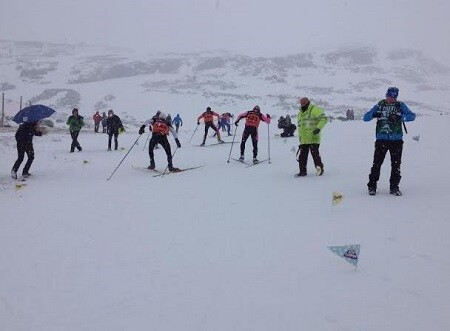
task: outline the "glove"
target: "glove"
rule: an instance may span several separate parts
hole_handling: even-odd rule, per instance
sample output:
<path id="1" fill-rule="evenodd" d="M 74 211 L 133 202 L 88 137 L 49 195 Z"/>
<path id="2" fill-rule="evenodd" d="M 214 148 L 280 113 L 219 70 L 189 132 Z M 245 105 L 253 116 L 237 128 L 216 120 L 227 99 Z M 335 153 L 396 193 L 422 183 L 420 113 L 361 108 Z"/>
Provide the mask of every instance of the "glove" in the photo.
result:
<path id="1" fill-rule="evenodd" d="M 266 114 L 266 117 L 270 119 L 271 119 L 271 116 L 268 114 Z"/>
<path id="2" fill-rule="evenodd" d="M 181 144 L 178 138 L 176 138 L 175 141 L 178 148 L 181 148 Z"/>
<path id="3" fill-rule="evenodd" d="M 315 135 L 319 134 L 320 130 L 321 129 L 317 128 L 313 130 L 313 134 Z"/>
<path id="4" fill-rule="evenodd" d="M 144 133 L 145 131 L 145 125 L 142 125 L 139 130 L 139 133 L 140 135 Z"/>
<path id="5" fill-rule="evenodd" d="M 238 122 L 237 121 L 234 123 L 236 127 L 238 126 Z"/>
<path id="6" fill-rule="evenodd" d="M 200 122 L 197 122 L 197 125 L 200 125 Z"/>
<path id="7" fill-rule="evenodd" d="M 375 112 L 374 112 L 372 116 L 374 117 L 372 118 L 380 118 L 382 117 L 382 113 L 381 111 L 377 111 Z"/>
<path id="8" fill-rule="evenodd" d="M 400 120 L 401 119 L 401 115 L 396 114 L 398 113 L 392 113 L 394 114 L 390 114 L 388 118 L 389 121 L 391 122 L 395 122 Z"/>

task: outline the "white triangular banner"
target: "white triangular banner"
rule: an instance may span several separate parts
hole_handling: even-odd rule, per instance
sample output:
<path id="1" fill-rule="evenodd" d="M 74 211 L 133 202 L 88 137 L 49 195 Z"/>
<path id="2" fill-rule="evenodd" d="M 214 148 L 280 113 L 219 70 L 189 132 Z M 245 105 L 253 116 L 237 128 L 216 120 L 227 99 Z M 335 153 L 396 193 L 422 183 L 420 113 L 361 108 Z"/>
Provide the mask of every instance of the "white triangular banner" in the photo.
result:
<path id="1" fill-rule="evenodd" d="M 332 246 L 326 247 L 330 250 L 350 263 L 356 267 L 357 267 L 359 259 L 360 251 L 360 244 L 355 244 L 353 245 L 336 246 Z"/>

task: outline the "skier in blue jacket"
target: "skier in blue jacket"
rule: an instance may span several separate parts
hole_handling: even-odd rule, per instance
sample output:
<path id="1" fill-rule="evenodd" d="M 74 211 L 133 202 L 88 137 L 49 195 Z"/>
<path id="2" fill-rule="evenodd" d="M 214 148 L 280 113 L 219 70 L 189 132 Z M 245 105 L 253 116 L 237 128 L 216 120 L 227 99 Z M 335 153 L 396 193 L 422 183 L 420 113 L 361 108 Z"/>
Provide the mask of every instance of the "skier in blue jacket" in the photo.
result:
<path id="1" fill-rule="evenodd" d="M 183 125 L 183 122 L 179 114 L 178 113 L 174 119 L 173 119 L 171 124 L 174 124 L 175 125 L 175 129 L 176 133 L 178 133 L 179 127 Z"/>
<path id="2" fill-rule="evenodd" d="M 388 151 L 390 152 L 391 162 L 390 189 L 390 194 L 401 196 L 402 194 L 399 188 L 399 184 L 401 177 L 400 169 L 403 145 L 403 138 L 402 122 L 414 121 L 416 116 L 403 102 L 397 100 L 399 89 L 395 87 L 389 87 L 386 93 L 386 98 L 380 101 L 375 105 L 364 115 L 363 120 L 367 122 L 377 118 L 376 131 L 376 138 L 373 165 L 369 176 L 368 191 L 370 195 L 376 195 L 377 183 L 379 179 L 381 166 Z"/>

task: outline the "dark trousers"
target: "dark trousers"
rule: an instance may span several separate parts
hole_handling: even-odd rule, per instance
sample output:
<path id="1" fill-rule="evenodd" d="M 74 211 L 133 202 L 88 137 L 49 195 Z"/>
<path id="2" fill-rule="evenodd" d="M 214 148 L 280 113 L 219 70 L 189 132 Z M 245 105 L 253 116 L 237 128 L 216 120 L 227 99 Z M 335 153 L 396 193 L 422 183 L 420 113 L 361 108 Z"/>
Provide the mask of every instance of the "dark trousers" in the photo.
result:
<path id="1" fill-rule="evenodd" d="M 176 133 L 178 133 L 179 128 L 180 124 L 175 124 Z"/>
<path id="2" fill-rule="evenodd" d="M 118 148 L 118 137 L 119 133 L 118 130 L 112 131 L 111 129 L 108 134 L 108 149 L 111 149 L 112 138 L 114 135 L 115 150 L 119 149 Z"/>
<path id="3" fill-rule="evenodd" d="M 80 132 L 81 131 L 74 131 L 70 132 L 72 140 L 71 147 L 71 152 L 73 152 L 75 148 L 81 150 L 81 147 L 77 139 Z"/>
<path id="4" fill-rule="evenodd" d="M 320 156 L 319 149 L 320 144 L 304 144 L 300 145 L 299 157 L 298 162 L 299 160 L 299 174 L 302 175 L 306 175 L 307 173 L 307 163 L 309 151 L 310 151 L 312 156 L 315 167 L 319 166 L 323 169 L 324 167 Z"/>
<path id="5" fill-rule="evenodd" d="M 390 151 L 391 163 L 390 188 L 395 189 L 398 188 L 401 177 L 400 169 L 402 153 L 403 145 L 403 140 L 396 140 L 392 141 L 388 140 L 377 140 L 375 143 L 375 149 L 374 154 L 373 163 L 369 177 L 368 188 L 377 189 L 377 182 L 379 179 L 381 166 L 383 163 L 387 152 Z"/>
<path id="6" fill-rule="evenodd" d="M 253 147 L 253 157 L 255 158 L 257 157 L 258 149 L 258 135 L 257 128 L 255 127 L 246 126 L 243 133 L 240 148 L 241 155 L 244 155 L 245 149 L 245 144 L 250 135 L 251 136 Z"/>
<path id="7" fill-rule="evenodd" d="M 98 133 L 99 129 L 99 124 L 101 123 L 94 123 L 94 132 Z"/>
<path id="8" fill-rule="evenodd" d="M 205 122 L 205 131 L 203 141 L 203 143 L 205 143 L 207 135 L 209 128 L 212 128 L 219 136 L 220 138 L 220 136 L 219 132 L 217 128 L 214 124 L 214 123 L 207 122 L 206 124 Z"/>
<path id="9" fill-rule="evenodd" d="M 17 142 L 17 146 L 18 158 L 12 168 L 15 172 L 17 172 L 20 166 L 23 161 L 25 153 L 27 154 L 27 161 L 23 169 L 22 173 L 24 174 L 28 173 L 34 159 L 34 150 L 32 142 L 23 143 L 21 142 Z"/>
<path id="10" fill-rule="evenodd" d="M 107 126 L 105 125 L 103 125 L 103 133 L 107 133 Z"/>
<path id="11" fill-rule="evenodd" d="M 161 145 L 165 151 L 167 156 L 168 166 L 170 169 L 172 166 L 172 160 L 171 147 L 168 141 L 167 136 L 168 135 L 156 134 L 152 134 L 152 136 L 149 143 L 149 150 L 150 162 L 154 164 L 154 153 L 153 151 L 157 144 Z"/>

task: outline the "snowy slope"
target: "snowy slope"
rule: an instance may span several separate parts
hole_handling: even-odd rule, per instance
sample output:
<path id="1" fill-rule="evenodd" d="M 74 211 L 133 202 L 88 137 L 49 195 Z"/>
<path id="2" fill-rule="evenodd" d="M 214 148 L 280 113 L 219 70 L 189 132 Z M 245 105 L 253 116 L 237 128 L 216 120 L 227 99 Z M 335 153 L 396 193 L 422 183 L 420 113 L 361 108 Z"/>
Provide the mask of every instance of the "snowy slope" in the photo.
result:
<path id="1" fill-rule="evenodd" d="M 0 41 L 0 91 L 5 93 L 7 114 L 11 116 L 19 109 L 18 103 L 22 95 L 24 105 L 30 103 L 43 103 L 58 110 L 53 120 L 64 121 L 74 106 L 80 107 L 80 114 L 91 117 L 95 110 L 104 111 L 113 108 L 127 123 L 134 123 L 144 120 L 159 109 L 172 114 L 180 113 L 183 118 L 194 118 L 208 106 L 219 111 L 235 113 L 252 107 L 257 104 L 265 111 L 282 115 L 296 112 L 296 101 L 299 96 L 307 96 L 328 111 L 329 116 L 336 118 L 344 116 L 347 109 L 352 108 L 359 117 L 369 105 L 383 97 L 388 86 L 399 86 L 401 99 L 421 114 L 448 113 L 450 83 L 449 76 L 450 69 L 414 50 L 394 50 L 386 52 L 368 47 L 319 51 L 306 49 L 301 53 L 277 57 L 255 57 L 222 51 L 173 54 L 160 54 L 142 55 L 123 50 L 75 44 L 54 44 L 34 42 Z"/>
<path id="2" fill-rule="evenodd" d="M 130 130 L 120 138 L 121 151 L 106 153 L 106 136 L 85 131 L 79 136 L 84 152 L 69 154 L 70 140 L 68 133 L 56 132 L 35 140 L 36 159 L 26 187 L 16 190 L 8 172 L 16 156 L 11 132 L 1 132 L 0 187 L 0 330 L 366 330 L 449 330 L 450 322 L 447 312 L 450 302 L 450 266 L 448 262 L 449 240 L 449 159 L 443 147 L 448 140 L 449 116 L 422 117 L 408 125 L 402 164 L 402 198 L 388 195 L 388 159 L 383 166 L 378 195 L 370 198 L 365 190 L 372 159 L 375 123 L 333 121 L 325 127 L 321 152 L 325 166 L 325 176 L 315 177 L 309 159 L 309 177 L 300 179 L 292 177 L 298 170 L 293 150 L 298 145 L 297 138 L 283 139 L 273 137 L 276 129 L 271 125 L 271 163 L 248 168 L 239 163 L 226 163 L 231 144 L 202 148 L 194 146 L 201 141 L 200 132 L 188 143 L 193 127 L 185 126 L 180 138 L 183 147 L 175 153 L 174 165 L 182 167 L 204 164 L 203 168 L 160 178 L 134 168 L 148 166 L 148 153 L 144 150 L 145 134 L 111 180 L 105 180 L 138 136 Z M 360 266 L 356 269 L 326 249 L 328 245 L 361 243 Z M 267 157 L 267 126 L 260 126 L 260 160 Z M 332 207 L 332 191 L 342 192 L 346 198 L 340 205 Z M 162 170 L 167 163 L 161 149 L 156 152 L 157 167 Z M 246 154 L 249 159 L 251 148 L 248 141 Z M 420 134 L 420 142 L 410 138 Z M 237 156 L 237 145 L 231 155 Z"/>

